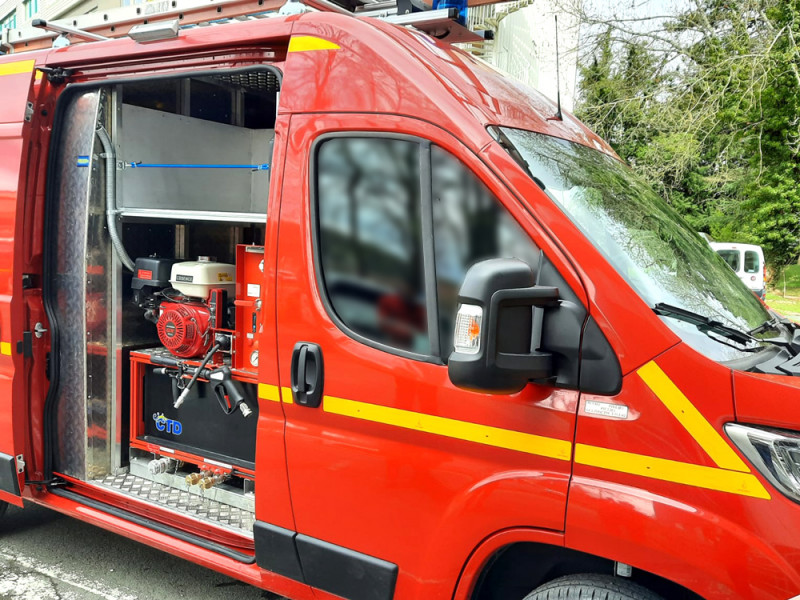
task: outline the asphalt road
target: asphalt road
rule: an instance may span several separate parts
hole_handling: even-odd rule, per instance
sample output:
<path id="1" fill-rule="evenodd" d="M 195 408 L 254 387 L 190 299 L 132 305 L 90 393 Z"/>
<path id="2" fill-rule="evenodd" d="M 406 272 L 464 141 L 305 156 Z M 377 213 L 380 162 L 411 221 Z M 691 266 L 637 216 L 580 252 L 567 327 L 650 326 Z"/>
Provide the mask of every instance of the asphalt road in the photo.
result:
<path id="1" fill-rule="evenodd" d="M 280 600 L 276 596 L 170 555 L 46 509 L 30 504 L 23 509 L 11 507 L 0 521 L 0 600 L 254 600 L 259 599 Z"/>

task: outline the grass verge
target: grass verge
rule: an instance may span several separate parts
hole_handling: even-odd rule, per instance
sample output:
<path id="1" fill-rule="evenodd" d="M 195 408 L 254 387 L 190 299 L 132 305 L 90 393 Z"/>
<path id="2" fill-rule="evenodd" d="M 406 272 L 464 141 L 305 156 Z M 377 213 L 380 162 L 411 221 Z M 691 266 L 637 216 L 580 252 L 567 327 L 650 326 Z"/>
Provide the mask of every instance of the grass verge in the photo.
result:
<path id="1" fill-rule="evenodd" d="M 782 314 L 789 316 L 790 315 L 796 316 L 800 315 L 800 289 L 787 289 L 787 296 L 785 297 L 769 290 L 766 296 L 766 304 L 771 308 Z"/>

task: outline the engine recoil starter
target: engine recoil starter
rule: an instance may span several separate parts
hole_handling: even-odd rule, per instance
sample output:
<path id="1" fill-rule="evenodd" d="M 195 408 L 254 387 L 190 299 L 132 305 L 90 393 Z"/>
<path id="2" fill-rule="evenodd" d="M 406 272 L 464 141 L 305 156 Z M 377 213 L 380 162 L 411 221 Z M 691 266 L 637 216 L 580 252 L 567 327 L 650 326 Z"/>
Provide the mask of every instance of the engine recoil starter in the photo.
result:
<path id="1" fill-rule="evenodd" d="M 206 353 L 210 347 L 213 340 L 210 334 L 210 324 L 211 314 L 209 308 L 205 304 L 191 303 L 163 302 L 160 306 L 160 314 L 157 324 L 158 335 L 161 342 L 173 355 L 183 358 L 188 358 L 200 356 Z"/>

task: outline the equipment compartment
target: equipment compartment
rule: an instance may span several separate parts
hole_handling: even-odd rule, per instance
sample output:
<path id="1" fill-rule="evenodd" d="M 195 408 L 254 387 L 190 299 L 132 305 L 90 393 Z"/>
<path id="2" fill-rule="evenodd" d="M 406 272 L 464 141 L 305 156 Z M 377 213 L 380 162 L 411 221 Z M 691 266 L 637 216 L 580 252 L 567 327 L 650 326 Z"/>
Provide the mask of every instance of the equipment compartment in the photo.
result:
<path id="1" fill-rule="evenodd" d="M 248 513 L 242 535 L 253 536 L 246 524 L 253 522 L 256 430 L 258 421 L 257 368 L 264 272 L 263 249 L 280 78 L 275 68 L 263 66 L 167 79 L 141 80 L 67 91 L 61 96 L 58 126 L 62 141 L 54 157 L 53 197 L 48 206 L 49 275 L 55 283 L 48 298 L 61 349 L 54 357 L 57 385 L 53 391 L 54 473 L 148 501 L 164 486 L 155 504 L 184 512 L 190 504 L 179 498 L 196 494 L 213 501 Z M 146 494 L 136 481 L 149 480 Z"/>
<path id="2" fill-rule="evenodd" d="M 135 425 L 131 434 L 131 444 L 144 450 L 162 451 L 167 448 L 189 454 L 199 463 L 209 460 L 220 461 L 250 471 L 254 471 L 256 426 L 258 417 L 257 384 L 250 382 L 240 381 L 245 400 L 252 409 L 252 414 L 245 418 L 237 411 L 226 414 L 219 403 L 212 384 L 206 381 L 198 381 L 178 409 L 173 406 L 178 394 L 175 387 L 177 380 L 162 372 L 166 368 L 151 364 L 151 356 L 163 354 L 163 349 L 135 352 L 132 357 L 132 380 L 138 385 L 132 392 L 133 403 L 131 420 Z"/>

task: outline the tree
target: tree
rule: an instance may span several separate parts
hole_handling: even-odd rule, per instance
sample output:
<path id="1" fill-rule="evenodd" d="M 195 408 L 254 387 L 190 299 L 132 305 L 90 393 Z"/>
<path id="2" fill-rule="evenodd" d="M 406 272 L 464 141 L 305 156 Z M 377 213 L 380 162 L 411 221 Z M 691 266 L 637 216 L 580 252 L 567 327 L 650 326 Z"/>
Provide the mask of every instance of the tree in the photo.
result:
<path id="1" fill-rule="evenodd" d="M 718 239 L 762 244 L 772 265 L 782 266 L 800 255 L 800 163 L 800 55 L 796 41 L 800 38 L 800 0 L 695 0 L 664 14 L 589 13 L 584 3 L 562 7 L 579 13 L 585 31 L 577 115 L 611 143 L 615 150 L 698 229 L 712 233 Z"/>

